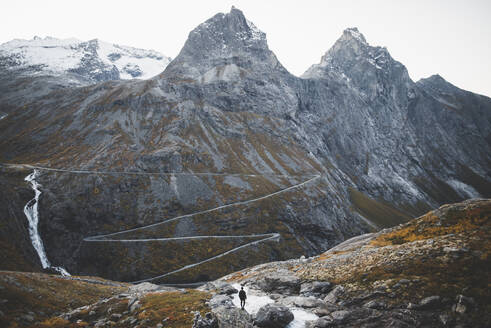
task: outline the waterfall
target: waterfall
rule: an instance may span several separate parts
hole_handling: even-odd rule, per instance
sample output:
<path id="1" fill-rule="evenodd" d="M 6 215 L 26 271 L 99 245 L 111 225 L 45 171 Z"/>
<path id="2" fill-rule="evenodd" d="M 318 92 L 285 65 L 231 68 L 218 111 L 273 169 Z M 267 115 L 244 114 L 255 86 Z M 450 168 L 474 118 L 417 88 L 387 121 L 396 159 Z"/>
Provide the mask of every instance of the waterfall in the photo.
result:
<path id="1" fill-rule="evenodd" d="M 24 179 L 30 183 L 35 193 L 35 197 L 26 204 L 24 208 L 24 212 L 28 220 L 29 226 L 29 233 L 31 240 L 32 244 L 38 255 L 40 259 L 43 269 L 51 268 L 57 271 L 64 276 L 71 276 L 64 268 L 60 267 L 53 267 L 49 261 L 46 254 L 43 243 L 38 231 L 39 213 L 38 211 L 39 197 L 41 193 L 40 189 L 41 185 L 35 180 L 38 174 L 38 170 L 35 170 Z"/>

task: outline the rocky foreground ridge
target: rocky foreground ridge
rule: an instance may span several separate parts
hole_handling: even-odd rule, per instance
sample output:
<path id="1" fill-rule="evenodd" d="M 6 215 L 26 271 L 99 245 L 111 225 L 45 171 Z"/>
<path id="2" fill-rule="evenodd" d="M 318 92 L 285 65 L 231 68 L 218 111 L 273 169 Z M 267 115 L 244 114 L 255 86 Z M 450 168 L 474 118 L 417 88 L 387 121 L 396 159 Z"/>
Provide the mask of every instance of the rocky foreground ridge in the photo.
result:
<path id="1" fill-rule="evenodd" d="M 286 327 L 274 320 L 285 320 L 280 308 L 302 309 L 317 315 L 317 319 L 307 322 L 306 327 L 318 328 L 329 327 L 488 327 L 491 320 L 490 312 L 491 232 L 491 200 L 480 199 L 444 206 L 423 216 L 393 228 L 352 238 L 316 257 L 264 264 L 232 274 L 205 288 L 213 291 L 213 286 L 217 286 L 218 295 L 214 296 L 210 304 L 215 304 L 214 312 L 221 314 L 230 303 L 225 296 L 229 287 L 225 283 L 239 283 L 249 288 L 250 293 L 269 296 L 277 307 L 268 304 L 269 320 L 260 310 L 255 319 L 259 327 Z M 249 322 L 230 327 L 252 327 L 254 321 L 252 316 Z"/>
<path id="2" fill-rule="evenodd" d="M 131 285 L 90 277 L 65 278 L 42 274 L 11 272 L 0 272 L 0 322 L 7 327 L 192 327 L 197 328 L 290 327 L 487 327 L 490 321 L 491 225 L 491 199 L 477 199 L 444 206 L 405 224 L 379 232 L 355 237 L 318 256 L 264 264 L 237 272 L 205 285 L 196 290 L 166 287 L 147 283 Z M 236 295 L 239 284 L 247 288 L 249 297 L 246 309 L 254 308 L 248 312 L 237 308 Z M 258 307 L 254 302 L 270 304 Z"/>

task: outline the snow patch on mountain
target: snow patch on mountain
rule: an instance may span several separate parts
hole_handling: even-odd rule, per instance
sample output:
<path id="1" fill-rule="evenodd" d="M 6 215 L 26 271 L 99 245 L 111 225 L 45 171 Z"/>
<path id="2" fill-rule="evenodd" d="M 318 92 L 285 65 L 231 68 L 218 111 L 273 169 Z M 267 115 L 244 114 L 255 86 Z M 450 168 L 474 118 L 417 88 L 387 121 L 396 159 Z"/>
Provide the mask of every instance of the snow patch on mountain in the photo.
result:
<path id="1" fill-rule="evenodd" d="M 0 45 L 0 60 L 7 63 L 7 67 L 16 68 L 35 68 L 39 73 L 59 75 L 69 72 L 81 73 L 81 68 L 86 69 L 91 73 L 96 72 L 110 71 L 119 73 L 119 79 L 130 79 L 134 78 L 145 79 L 152 77 L 162 72 L 171 60 L 157 51 L 141 49 L 109 43 L 96 39 L 85 42 L 73 38 L 67 39 L 60 39 L 49 37 L 43 38 L 35 37 L 31 40 L 16 39 Z"/>
<path id="2" fill-rule="evenodd" d="M 31 40 L 16 39 L 0 45 L 0 54 L 4 57 L 9 56 L 12 60 L 13 65 L 22 67 L 42 65 L 54 72 L 65 71 L 76 66 L 80 61 L 84 53 L 74 50 L 82 41 L 75 39 L 57 39 L 49 37 L 43 38 L 35 37 Z"/>
<path id="3" fill-rule="evenodd" d="M 117 45 L 101 41 L 98 40 L 99 47 L 98 52 L 100 58 L 109 65 L 114 64 L 120 72 L 121 79 L 130 79 L 135 78 L 148 79 L 162 72 L 170 61 L 171 59 L 156 51 L 151 50 L 147 50 Z"/>

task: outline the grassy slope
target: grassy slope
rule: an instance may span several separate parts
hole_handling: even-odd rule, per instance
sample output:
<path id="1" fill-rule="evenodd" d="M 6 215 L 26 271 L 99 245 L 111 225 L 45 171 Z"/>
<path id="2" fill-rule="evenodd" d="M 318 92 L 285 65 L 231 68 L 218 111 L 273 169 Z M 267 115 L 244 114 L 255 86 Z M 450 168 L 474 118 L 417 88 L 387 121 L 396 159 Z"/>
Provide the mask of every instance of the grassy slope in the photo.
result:
<path id="1" fill-rule="evenodd" d="M 111 318 L 108 324 L 113 327 L 125 328 L 140 327 L 154 327 L 158 324 L 164 322 L 166 327 L 181 328 L 187 328 L 191 326 L 194 317 L 193 312 L 198 311 L 203 315 L 210 310 L 205 303 L 210 298 L 208 293 L 193 290 L 188 291 L 162 292 L 148 293 L 140 298 L 141 308 L 131 314 L 127 313 L 128 305 L 128 299 L 111 298 L 107 303 L 100 303 L 86 308 L 74 315 L 68 320 L 58 317 L 52 317 L 34 326 L 36 328 L 71 328 L 91 326 L 100 318 Z M 123 314 L 119 319 L 110 317 L 114 313 Z M 138 321 L 132 324 L 129 319 L 136 318 Z M 91 315 L 91 311 L 96 313 Z"/>
<path id="2" fill-rule="evenodd" d="M 323 254 L 313 263 L 299 269 L 302 278 L 318 280 L 328 280 L 338 284 L 349 285 L 355 290 L 368 290 L 374 288 L 382 282 L 391 286 L 395 284 L 401 279 L 407 279 L 412 281 L 410 288 L 394 290 L 401 295 L 395 298 L 415 301 L 427 296 L 436 295 L 452 298 L 461 293 L 473 297 L 479 304 L 487 304 L 487 309 L 491 311 L 490 277 L 491 273 L 491 200 L 481 200 L 448 205 L 402 225 L 383 231 L 362 246 L 358 245 L 351 248 L 329 251 Z"/>
<path id="3" fill-rule="evenodd" d="M 59 276 L 36 273 L 15 272 L 7 271 L 0 271 L 0 299 L 7 300 L 2 306 L 2 311 L 5 315 L 0 317 L 0 326 L 5 327 L 21 327 L 26 325 L 22 322 L 14 319 L 31 312 L 35 320 L 42 320 L 62 312 L 88 304 L 93 303 L 102 298 L 109 297 L 122 292 L 128 289 L 123 285 L 116 287 L 64 279 Z"/>
<path id="4" fill-rule="evenodd" d="M 359 191 L 351 188 L 349 189 L 350 197 L 356 211 L 362 215 L 378 227 L 383 228 L 393 226 L 396 224 L 406 222 L 410 219 L 409 215 L 384 202 L 375 200 L 371 198 Z"/>
<path id="5" fill-rule="evenodd" d="M 138 298 L 142 306 L 132 313 L 128 313 L 128 297 L 112 297 L 123 293 L 127 293 L 129 285 L 121 283 L 115 283 L 99 278 L 90 277 L 89 279 L 101 283 L 88 282 L 64 279 L 59 276 L 36 273 L 26 273 L 6 271 L 0 271 L 0 299 L 2 303 L 0 321 L 0 326 L 12 328 L 19 327 L 34 327 L 38 328 L 59 327 L 84 327 L 97 321 L 102 318 L 110 319 L 113 312 L 122 314 L 121 318 L 115 320 L 114 327 L 135 327 L 126 319 L 132 316 L 145 326 L 152 327 L 166 319 L 169 327 L 191 327 L 194 311 L 200 311 L 203 315 L 210 310 L 205 303 L 210 297 L 208 293 L 192 290 L 186 290 L 145 293 Z M 80 307 L 84 307 L 71 316 L 70 320 L 63 319 L 60 315 Z M 32 316 L 32 320 L 25 320 L 25 315 Z M 103 285 L 109 283 L 114 285 Z"/>

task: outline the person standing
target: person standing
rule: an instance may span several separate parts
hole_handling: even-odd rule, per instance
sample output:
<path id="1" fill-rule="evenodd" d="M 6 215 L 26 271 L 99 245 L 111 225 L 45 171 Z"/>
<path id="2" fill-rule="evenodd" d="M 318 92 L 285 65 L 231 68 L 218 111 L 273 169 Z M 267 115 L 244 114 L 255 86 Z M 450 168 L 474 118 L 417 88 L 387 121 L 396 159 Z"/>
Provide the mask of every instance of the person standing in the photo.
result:
<path id="1" fill-rule="evenodd" d="M 241 303 L 241 309 L 244 309 L 247 296 L 246 297 L 246 293 L 242 285 L 240 292 L 239 290 L 239 296 Z"/>

